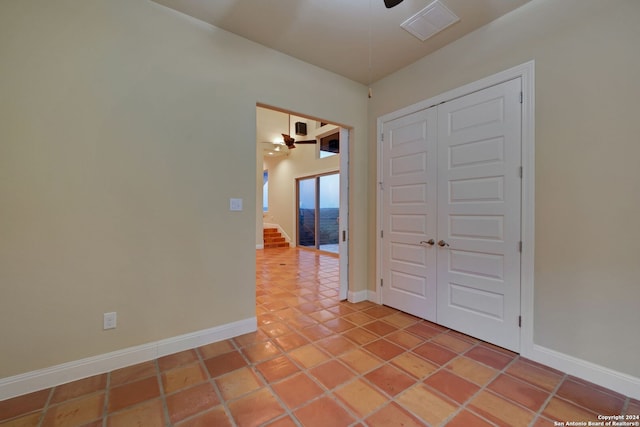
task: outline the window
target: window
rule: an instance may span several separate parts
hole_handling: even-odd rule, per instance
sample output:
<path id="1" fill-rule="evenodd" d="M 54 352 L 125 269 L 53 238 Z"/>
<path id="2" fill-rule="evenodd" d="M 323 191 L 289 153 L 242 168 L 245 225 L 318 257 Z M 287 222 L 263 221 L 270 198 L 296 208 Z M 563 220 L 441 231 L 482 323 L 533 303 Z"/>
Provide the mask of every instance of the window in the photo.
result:
<path id="1" fill-rule="evenodd" d="M 338 253 L 339 235 L 340 173 L 323 174 L 297 180 L 298 224 L 298 246 Z"/>
<path id="2" fill-rule="evenodd" d="M 339 142 L 339 133 L 337 132 L 330 135 L 320 138 L 319 151 L 319 157 L 322 158 L 328 157 L 339 154 L 340 143 Z"/>
<path id="3" fill-rule="evenodd" d="M 268 170 L 264 170 L 263 173 L 263 212 L 267 212 L 268 210 Z"/>

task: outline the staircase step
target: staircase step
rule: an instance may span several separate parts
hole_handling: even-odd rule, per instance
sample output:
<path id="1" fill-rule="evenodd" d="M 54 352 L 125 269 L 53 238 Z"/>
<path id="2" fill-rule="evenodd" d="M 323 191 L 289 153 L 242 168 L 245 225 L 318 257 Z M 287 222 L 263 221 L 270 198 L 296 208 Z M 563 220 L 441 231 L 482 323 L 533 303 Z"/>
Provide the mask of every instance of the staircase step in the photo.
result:
<path id="1" fill-rule="evenodd" d="M 288 242 L 280 242 L 278 243 L 265 243 L 264 246 L 265 249 L 270 248 L 283 248 L 288 247 L 290 246 Z"/>
<path id="2" fill-rule="evenodd" d="M 266 237 L 262 240 L 264 240 L 264 243 L 280 243 L 285 242 L 285 238 L 283 237 Z"/>
<path id="3" fill-rule="evenodd" d="M 265 228 L 263 231 L 263 239 L 264 243 L 263 248 L 277 248 L 290 247 L 289 243 L 286 240 L 282 235 L 278 228 Z"/>

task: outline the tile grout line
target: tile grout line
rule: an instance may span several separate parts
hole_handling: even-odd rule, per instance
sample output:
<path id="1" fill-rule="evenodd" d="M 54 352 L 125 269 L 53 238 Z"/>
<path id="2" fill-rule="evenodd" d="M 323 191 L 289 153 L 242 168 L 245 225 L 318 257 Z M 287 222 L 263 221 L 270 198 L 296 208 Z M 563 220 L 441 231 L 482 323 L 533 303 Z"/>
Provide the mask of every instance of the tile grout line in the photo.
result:
<path id="1" fill-rule="evenodd" d="M 296 408 L 301 409 L 318 400 L 324 397 L 331 399 L 350 415 L 355 421 L 350 425 L 354 425 L 360 422 L 364 422 L 364 420 L 352 411 L 339 397 L 334 394 L 333 390 L 337 388 L 329 389 L 317 380 L 310 370 L 332 360 L 339 362 L 339 355 L 334 355 L 327 350 L 315 344 L 317 342 L 330 337 L 323 337 L 314 341 L 310 341 L 302 346 L 284 352 L 288 359 L 292 360 L 293 363 L 300 368 L 300 372 L 305 374 L 324 391 L 321 395 L 317 396 L 301 405 Z M 290 352 L 307 345 L 311 345 L 330 359 L 309 367 L 303 365 L 294 358 L 288 355 Z M 307 327 L 312 327 L 325 324 L 309 315 L 312 313 L 306 314 L 292 306 L 291 308 L 308 317 L 310 317 L 315 321 L 316 325 L 310 325 Z M 341 385 L 342 387 L 353 382 L 363 376 L 357 372 L 354 372 L 355 378 Z M 302 334 L 300 329 L 293 327 L 295 332 L 307 339 L 306 335 Z M 326 309 L 315 304 L 319 310 L 312 312 L 314 313 Z M 278 381 L 281 382 L 297 374 L 295 373 Z M 286 320 L 277 315 L 277 309 L 273 313 L 285 323 Z M 332 330 L 332 336 L 341 334 Z M 291 416 L 294 420 L 299 421 L 292 412 Z M 351 371 L 354 371 L 349 367 L 345 367 Z M 278 346 L 277 341 L 274 345 Z M 265 361 L 272 360 L 267 358 Z M 336 305 L 340 304 L 339 300 Z M 280 347 L 283 351 L 285 350 Z"/>
<path id="2" fill-rule="evenodd" d="M 495 426 L 496 424 L 490 421 L 471 410 L 467 409 L 467 405 L 478 395 L 485 389 L 487 385 L 498 377 L 501 373 L 501 371 L 496 370 L 496 372 L 483 386 L 479 386 L 479 389 L 464 402 L 460 403 L 442 393 L 438 390 L 426 384 L 424 385 L 439 395 L 447 399 L 456 403 L 457 409 L 444 419 L 441 425 L 445 425 L 465 410 L 468 410 L 482 419 Z M 448 361 L 446 364 L 450 363 L 451 361 L 463 356 L 468 352 L 479 346 L 481 342 L 476 342 L 463 353 L 458 353 L 457 356 Z M 421 381 L 421 384 L 434 374 L 441 371 L 446 371 L 446 365 L 442 364 L 439 368 L 425 376 Z M 477 361 L 476 362 L 481 363 L 485 366 L 489 366 L 481 362 Z M 434 338 L 433 336 L 429 342 Z M 494 369 L 496 368 L 490 367 Z"/>
<path id="3" fill-rule="evenodd" d="M 381 316 L 375 317 L 371 316 L 373 317 L 370 321 L 362 323 L 355 326 L 362 328 L 362 329 L 374 334 L 376 337 L 369 342 L 373 342 L 378 340 L 383 339 L 387 342 L 393 342 L 386 339 L 386 336 L 391 334 L 391 332 L 384 334 L 380 334 L 372 330 L 365 328 L 365 326 L 375 322 L 380 321 L 384 322 L 384 318 L 389 316 Z M 443 330 L 437 334 L 425 340 L 425 337 L 419 337 L 422 341 L 414 346 L 409 348 L 402 346 L 398 346 L 403 349 L 403 353 L 409 352 L 418 347 L 426 342 L 429 342 L 433 340 L 433 338 L 448 332 L 450 330 Z M 346 384 L 349 384 L 357 379 L 361 379 L 374 388 L 373 389 L 377 391 L 378 387 L 371 383 L 365 376 L 369 372 L 379 369 L 380 365 L 378 368 L 375 368 L 361 374 L 357 373 L 356 379 L 353 379 Z M 392 395 L 391 400 L 386 397 L 387 403 L 382 405 L 373 412 L 366 415 L 372 415 L 376 413 L 390 403 L 390 402 L 395 400 Z M 418 384 L 424 381 L 425 378 L 438 371 L 444 368 L 445 365 L 441 365 L 437 370 L 417 380 L 414 384 Z M 367 343 L 362 344 L 354 343 L 360 350 L 369 352 L 363 348 Z M 393 332 L 405 330 L 409 325 L 404 326 L 406 327 L 400 327 L 393 325 L 396 330 Z M 391 366 L 390 364 L 390 360 L 383 360 L 382 366 L 387 365 Z M 457 357 L 463 354 L 454 350 L 452 352 L 456 353 L 456 357 Z M 468 351 L 478 345 L 477 341 L 473 346 L 466 350 Z M 339 360 L 339 355 L 333 356 L 333 360 Z M 314 317 L 318 324 L 324 324 L 324 322 L 319 321 Z M 335 332 L 333 333 L 342 336 L 342 332 Z M 437 341 L 433 343 L 439 346 L 442 346 Z M 384 394 L 381 396 L 387 396 L 388 394 L 383 391 Z M 445 346 L 442 347 L 448 350 L 452 350 Z M 358 311 L 364 312 L 367 308 Z M 343 337 L 349 339 L 349 341 L 354 342 L 348 337 Z M 416 324 L 420 323 L 419 321 L 412 324 Z M 343 316 L 338 316 L 335 318 L 340 318 Z M 343 383 L 342 387 L 346 386 Z M 396 342 L 392 344 L 397 345 Z M 419 354 L 415 356 L 420 357 Z M 499 375 L 499 371 L 496 375 Z M 406 331 L 408 333 L 412 333 L 407 331 Z"/>
<path id="4" fill-rule="evenodd" d="M 362 422 L 366 424 L 365 419 L 375 414 L 395 400 L 393 396 L 391 396 L 383 390 L 380 389 L 367 378 L 366 375 L 386 365 L 391 366 L 389 362 L 391 359 L 387 360 L 381 360 L 382 364 L 377 367 L 361 373 L 359 372 L 355 372 L 351 367 L 345 367 L 355 374 L 355 377 L 333 389 L 329 389 L 320 383 L 319 385 L 326 390 L 330 395 L 334 395 L 336 401 L 344 406 L 346 405 L 339 396 L 335 396 L 333 391 L 343 388 L 350 384 L 354 383 L 358 380 L 362 381 L 378 393 L 382 392 L 381 396 L 385 398 L 386 403 L 382 404 L 369 414 L 366 414 L 364 418 L 359 416 L 347 407 L 346 409 L 356 417 L 354 423 Z M 359 326 L 376 336 L 371 342 L 383 339 L 388 342 L 392 342 L 385 339 L 386 335 L 392 334 L 392 332 L 385 334 L 379 334 L 375 331 L 364 328 L 366 325 L 380 321 L 384 321 L 383 319 L 389 316 L 388 314 L 387 316 L 373 317 L 371 321 L 362 324 Z M 334 332 L 333 336 L 337 335 L 342 336 L 350 342 L 354 344 L 358 350 L 364 351 L 370 354 L 372 353 L 362 347 L 368 343 L 362 344 L 354 342 L 347 337 L 344 337 L 341 332 L 336 332 L 332 330 Z M 345 351 L 336 355 L 330 354 L 331 360 L 341 363 L 340 356 L 341 355 L 349 352 Z M 317 379 L 308 371 L 314 367 L 309 367 L 306 371 L 311 379 L 318 383 Z M 399 331 L 404 329 L 391 324 L 395 329 L 393 332 Z M 325 323 L 314 318 L 318 324 L 323 325 L 332 318 L 325 321 Z M 403 349 L 403 353 L 409 351 L 407 348 L 401 346 L 397 346 Z M 326 338 L 322 338 L 315 341 L 316 343 Z M 361 312 L 368 310 L 368 308 L 358 311 L 364 314 Z M 339 315 L 333 318 L 335 319 L 342 318 Z M 328 352 L 324 348 L 320 348 L 321 351 Z M 421 379 L 417 379 L 415 383 L 419 383 Z M 372 356 L 377 357 L 374 353 Z M 398 344 L 392 343 L 392 344 L 396 345 Z"/>
<path id="5" fill-rule="evenodd" d="M 425 383 L 426 379 L 438 372 L 442 371 L 446 371 L 446 365 L 453 360 L 463 355 L 463 354 L 445 346 L 434 340 L 437 337 L 448 333 L 449 329 L 441 331 L 439 333 L 428 338 L 420 336 L 406 329 L 411 326 L 423 324 L 421 319 L 414 323 L 401 328 L 397 328 L 395 332 L 402 331 L 421 340 L 420 342 L 413 346 L 408 348 L 399 345 L 391 341 L 389 341 L 404 349 L 404 352 L 391 359 L 385 361 L 383 365 L 387 365 L 396 368 L 390 362 L 404 353 L 409 353 L 430 364 L 437 364 L 437 362 L 425 358 L 413 351 L 426 343 L 432 343 L 456 354 L 457 355 L 444 364 L 440 365 L 433 371 L 417 379 L 416 383 L 399 393 L 395 396 L 391 396 L 390 401 L 370 415 L 373 415 L 386 406 L 393 402 L 402 407 L 406 411 L 421 421 L 419 416 L 397 402 L 397 398 L 406 393 L 409 389 L 421 384 L 436 393 L 437 396 L 442 396 L 448 401 L 454 402 L 458 409 L 451 414 L 448 418 L 444 420 L 445 424 L 456 416 L 463 409 L 461 404 Z M 465 351 L 469 351 L 477 346 L 480 342 L 475 342 Z M 385 316 L 377 319 L 384 322 L 384 318 L 389 316 Z M 378 338 L 383 338 L 393 333 L 389 333 Z M 363 325 L 364 326 L 374 322 L 370 322 Z M 473 397 L 472 395 L 468 401 Z M 478 392 L 482 389 L 481 387 Z"/>
<path id="6" fill-rule="evenodd" d="M 544 417 L 544 411 L 548 405 L 554 397 L 558 397 L 556 394 L 557 392 L 568 377 L 568 374 L 564 373 L 562 377 L 555 386 L 549 393 L 547 397 L 536 414 L 536 415 L 530 424 L 530 426 L 534 426 L 535 422 L 542 417 Z"/>
<path id="7" fill-rule="evenodd" d="M 102 427 L 107 427 L 107 423 L 108 409 L 110 397 L 111 381 L 111 372 L 108 372 L 107 374 L 105 392 L 105 397 L 103 405 L 102 423 Z"/>
<path id="8" fill-rule="evenodd" d="M 629 409 L 629 406 L 633 403 L 631 402 L 632 398 L 628 396 L 625 396 L 624 402 L 621 410 L 621 414 L 628 415 L 640 415 L 640 413 L 636 414 L 632 414 L 628 413 Z"/>
<path id="9" fill-rule="evenodd" d="M 283 402 L 278 394 L 271 388 L 271 382 L 266 380 L 262 374 L 257 368 L 257 364 L 265 362 L 274 359 L 279 356 L 272 357 L 253 363 L 242 351 L 242 349 L 234 339 L 232 339 L 232 343 L 236 349 L 248 364 L 247 367 L 251 368 L 251 372 L 264 382 L 264 388 L 267 388 L 277 401 L 280 406 L 284 409 L 285 413 L 280 415 L 265 422 L 265 423 L 269 423 L 286 416 L 290 416 L 290 418 L 297 421 L 297 420 L 287 405 Z M 252 389 L 252 391 L 236 398 L 232 400 L 238 400 L 257 391 Z M 270 337 L 266 340 L 273 344 L 277 349 L 277 344 L 271 342 Z M 223 376 L 235 371 L 236 370 L 220 375 Z M 262 332 L 258 326 L 258 331 Z"/>
<path id="10" fill-rule="evenodd" d="M 227 400 L 222 396 L 222 392 L 215 382 L 215 378 L 211 376 L 211 375 L 205 364 L 205 360 L 202 355 L 200 349 L 201 346 L 194 349 L 198 358 L 199 363 L 201 368 L 204 372 L 208 380 L 206 382 L 210 383 L 212 386 L 228 419 L 233 427 L 237 426 L 228 407 Z M 188 417 L 180 421 L 183 422 L 201 415 L 202 414 L 207 412 L 212 408 L 208 408 L 207 410 L 191 415 L 193 416 Z M 231 345 L 233 346 L 236 344 L 232 342 Z M 228 339 L 227 341 L 232 341 L 232 339 Z"/>
<path id="11" fill-rule="evenodd" d="M 436 396 L 440 396 L 451 402 L 454 402 L 457 409 L 444 419 L 440 425 L 445 425 L 453 419 L 464 410 L 468 410 L 482 419 L 495 426 L 496 424 L 468 409 L 467 408 L 468 403 L 472 401 L 474 397 L 481 393 L 488 384 L 500 375 L 501 371 L 496 370 L 495 375 L 489 379 L 484 386 L 477 386 L 480 388 L 464 402 L 460 403 L 436 389 L 425 383 L 426 379 L 438 372 L 442 371 L 447 372 L 446 367 L 450 362 L 462 356 L 473 349 L 479 346 L 481 342 L 477 342 L 473 343 L 469 343 L 473 345 L 464 351 L 465 353 L 458 352 L 456 356 L 437 368 L 437 369 L 420 378 L 419 383 L 423 384 L 436 394 Z M 430 363 L 436 363 L 436 362 L 426 359 L 419 355 L 414 353 L 416 356 L 428 361 Z M 432 339 L 442 334 L 437 334 L 424 342 L 432 342 Z M 419 419 L 421 419 L 418 415 L 410 412 Z M 422 345 L 422 344 L 414 346 L 414 349 Z M 406 390 L 399 394 L 399 396 L 406 392 Z M 475 361 L 487 366 L 481 362 Z M 452 374 L 457 376 L 454 372 Z M 473 384 L 478 385 L 470 381 Z M 408 411 L 405 407 L 404 409 Z"/>
<path id="12" fill-rule="evenodd" d="M 165 393 L 163 385 L 162 377 L 162 373 L 158 362 L 159 358 L 154 359 L 154 363 L 156 374 L 156 378 L 159 389 L 160 396 L 162 409 L 165 420 L 165 427 L 172 427 L 173 425 L 171 420 Z"/>
<path id="13" fill-rule="evenodd" d="M 476 360 L 472 359 L 481 364 L 496 370 L 496 373 L 480 387 L 478 391 L 469 397 L 466 401 L 459 405 L 459 408 L 445 423 L 452 419 L 464 410 L 466 410 L 477 416 L 490 424 L 496 425 L 498 424 L 488 419 L 483 415 L 479 414 L 475 411 L 468 407 L 473 400 L 484 391 L 491 392 L 487 387 L 502 375 L 506 374 L 506 370 L 518 359 L 519 355 L 517 355 L 500 370 Z M 482 342 L 480 341 L 467 350 L 464 354 L 459 354 L 462 356 L 475 348 L 481 346 Z M 535 413 L 533 418 L 535 420 Z M 526 409 L 530 412 L 533 411 Z"/>
<path id="14" fill-rule="evenodd" d="M 55 387 L 51 387 L 49 394 L 42 409 L 42 413 L 39 420 L 38 425 L 38 427 L 42 427 L 43 424 L 47 413 L 48 412 L 50 403 L 53 397 L 54 391 L 56 387 L 54 386 Z"/>
<path id="15" fill-rule="evenodd" d="M 293 412 L 297 409 L 301 409 L 322 398 L 322 397 L 326 397 L 334 401 L 341 406 L 340 402 L 327 387 L 317 381 L 317 380 L 308 370 L 327 362 L 319 363 L 308 368 L 294 358 L 288 355 L 290 352 L 306 346 L 311 345 L 326 356 L 331 358 L 329 360 L 335 359 L 335 356 L 328 354 L 328 352 L 314 344 L 317 341 L 310 341 L 306 344 L 288 351 L 286 351 L 281 347 L 284 353 L 282 355 L 286 356 L 295 365 L 299 368 L 299 371 L 284 378 L 279 379 L 277 382 L 282 382 L 300 373 L 304 374 L 321 387 L 323 393 L 305 402 L 292 410 L 288 409 L 288 406 L 282 402 L 284 407 L 297 425 L 302 425 Z M 280 401 L 280 397 L 271 387 L 271 382 L 266 381 L 271 391 L 278 399 Z M 279 356 L 276 356 L 259 362 L 262 363 L 273 359 Z M 307 339 L 307 337 L 300 333 L 300 335 Z M 352 417 L 357 420 L 358 420 L 358 417 Z M 306 314 L 296 310 L 302 314 L 306 315 Z M 273 344 L 277 346 L 279 344 L 275 343 Z M 256 369 L 261 375 L 263 374 Z M 295 310 L 295 306 L 291 308 Z M 343 407 L 343 409 L 348 410 L 348 409 Z M 351 415 L 349 411 L 347 412 Z"/>
<path id="16" fill-rule="evenodd" d="M 304 403 L 295 408 L 291 409 L 285 404 L 275 390 L 272 389 L 271 384 L 282 382 L 298 374 L 303 373 L 313 381 L 317 383 L 315 378 L 308 373 L 308 368 L 304 367 L 299 361 L 289 355 L 289 352 L 302 347 L 314 344 L 310 342 L 299 347 L 297 347 L 289 351 L 285 351 L 282 347 L 280 347 L 284 352 L 280 355 L 287 357 L 299 370 L 299 371 L 273 382 L 267 380 L 262 373 L 256 368 L 257 373 L 262 377 L 272 392 L 285 409 L 287 413 L 297 426 L 302 426 L 300 420 L 296 417 L 294 413 L 296 409 L 300 409 L 324 397 L 327 397 L 328 390 L 323 390 L 323 393 Z M 279 356 L 259 362 L 262 363 L 272 360 Z M 321 389 L 325 388 L 320 383 Z M 274 345 L 278 345 L 276 342 Z M 319 349 L 317 350 L 321 351 L 323 350 Z"/>
<path id="17" fill-rule="evenodd" d="M 466 357 L 465 355 L 472 350 L 480 346 L 491 351 L 499 354 L 503 353 L 482 345 L 483 341 L 470 342 L 457 337 L 453 337 L 472 345 L 468 348 L 459 352 L 434 340 L 438 337 L 446 334 L 453 330 L 449 329 L 443 330 L 439 333 L 428 338 L 423 337 L 406 330 L 409 327 L 413 325 L 408 325 L 402 328 L 398 328 L 397 331 L 403 331 L 419 338 L 424 341 L 409 348 L 403 347 L 405 352 L 411 352 L 416 356 L 430 363 L 437 363 L 437 362 L 427 359 L 418 354 L 413 351 L 425 343 L 430 342 L 456 354 L 456 356 L 441 365 L 435 370 L 420 378 L 413 387 L 417 384 L 423 384 L 430 390 L 449 401 L 454 403 L 457 408 L 451 415 L 444 420 L 445 425 L 463 411 L 467 410 L 482 419 L 494 425 L 495 424 L 467 407 L 472 400 L 476 396 L 486 389 L 488 385 L 502 374 L 506 374 L 506 370 L 520 357 L 516 354 L 511 361 L 500 370 L 476 360 L 471 359 L 497 372 L 489 379 L 485 385 L 480 386 L 464 378 L 461 378 L 479 387 L 479 389 L 464 402 L 460 403 L 424 382 L 428 378 L 440 371 L 448 372 L 447 367 L 448 364 L 459 357 Z M 407 388 L 396 396 L 390 398 L 395 402 L 397 398 L 406 392 Z M 390 366 L 391 359 L 384 363 Z M 389 333 L 380 337 L 383 338 L 393 333 Z M 377 319 L 384 321 L 385 316 Z M 522 407 L 528 411 L 533 413 L 530 409 Z M 413 324 L 415 325 L 423 322 L 419 321 Z M 381 405 L 381 409 L 389 404 Z M 417 414 L 411 414 L 420 419 Z M 520 406 L 517 402 L 512 402 Z M 372 415 L 379 411 L 375 411 Z M 453 372 L 452 375 L 457 375 Z"/>

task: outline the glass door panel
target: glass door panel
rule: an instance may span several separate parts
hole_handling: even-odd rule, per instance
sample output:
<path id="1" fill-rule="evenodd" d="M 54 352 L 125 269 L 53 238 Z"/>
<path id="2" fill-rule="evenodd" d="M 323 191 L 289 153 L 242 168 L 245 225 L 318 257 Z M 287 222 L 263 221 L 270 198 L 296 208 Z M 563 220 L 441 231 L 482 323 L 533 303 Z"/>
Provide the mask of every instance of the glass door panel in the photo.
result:
<path id="1" fill-rule="evenodd" d="M 340 177 L 339 173 L 321 175 L 297 180 L 298 212 L 298 246 L 339 253 L 339 218 L 340 196 Z"/>
<path id="2" fill-rule="evenodd" d="M 310 178 L 308 179 L 302 179 L 298 180 L 298 246 L 314 248 L 316 247 L 316 193 L 316 178 Z"/>
<path id="3" fill-rule="evenodd" d="M 337 253 L 339 240 L 339 217 L 340 195 L 340 179 L 339 174 L 319 176 L 319 210 L 318 215 L 319 219 L 318 230 L 318 248 L 324 250 Z"/>

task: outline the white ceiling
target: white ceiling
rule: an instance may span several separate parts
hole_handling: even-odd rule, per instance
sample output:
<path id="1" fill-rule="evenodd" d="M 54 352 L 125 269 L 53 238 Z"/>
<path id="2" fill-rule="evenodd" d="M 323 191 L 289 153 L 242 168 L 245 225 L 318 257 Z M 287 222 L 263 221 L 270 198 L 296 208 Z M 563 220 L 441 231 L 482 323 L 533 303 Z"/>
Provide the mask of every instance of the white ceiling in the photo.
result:
<path id="1" fill-rule="evenodd" d="M 430 4 L 433 0 L 405 0 L 399 5 L 391 9 L 386 9 L 382 0 L 153 0 L 159 3 L 233 33 L 364 84 L 369 84 L 402 68 L 528 2 L 530 0 L 440 0 L 459 17 L 460 21 L 427 40 L 422 42 L 401 28 L 401 23 Z"/>

